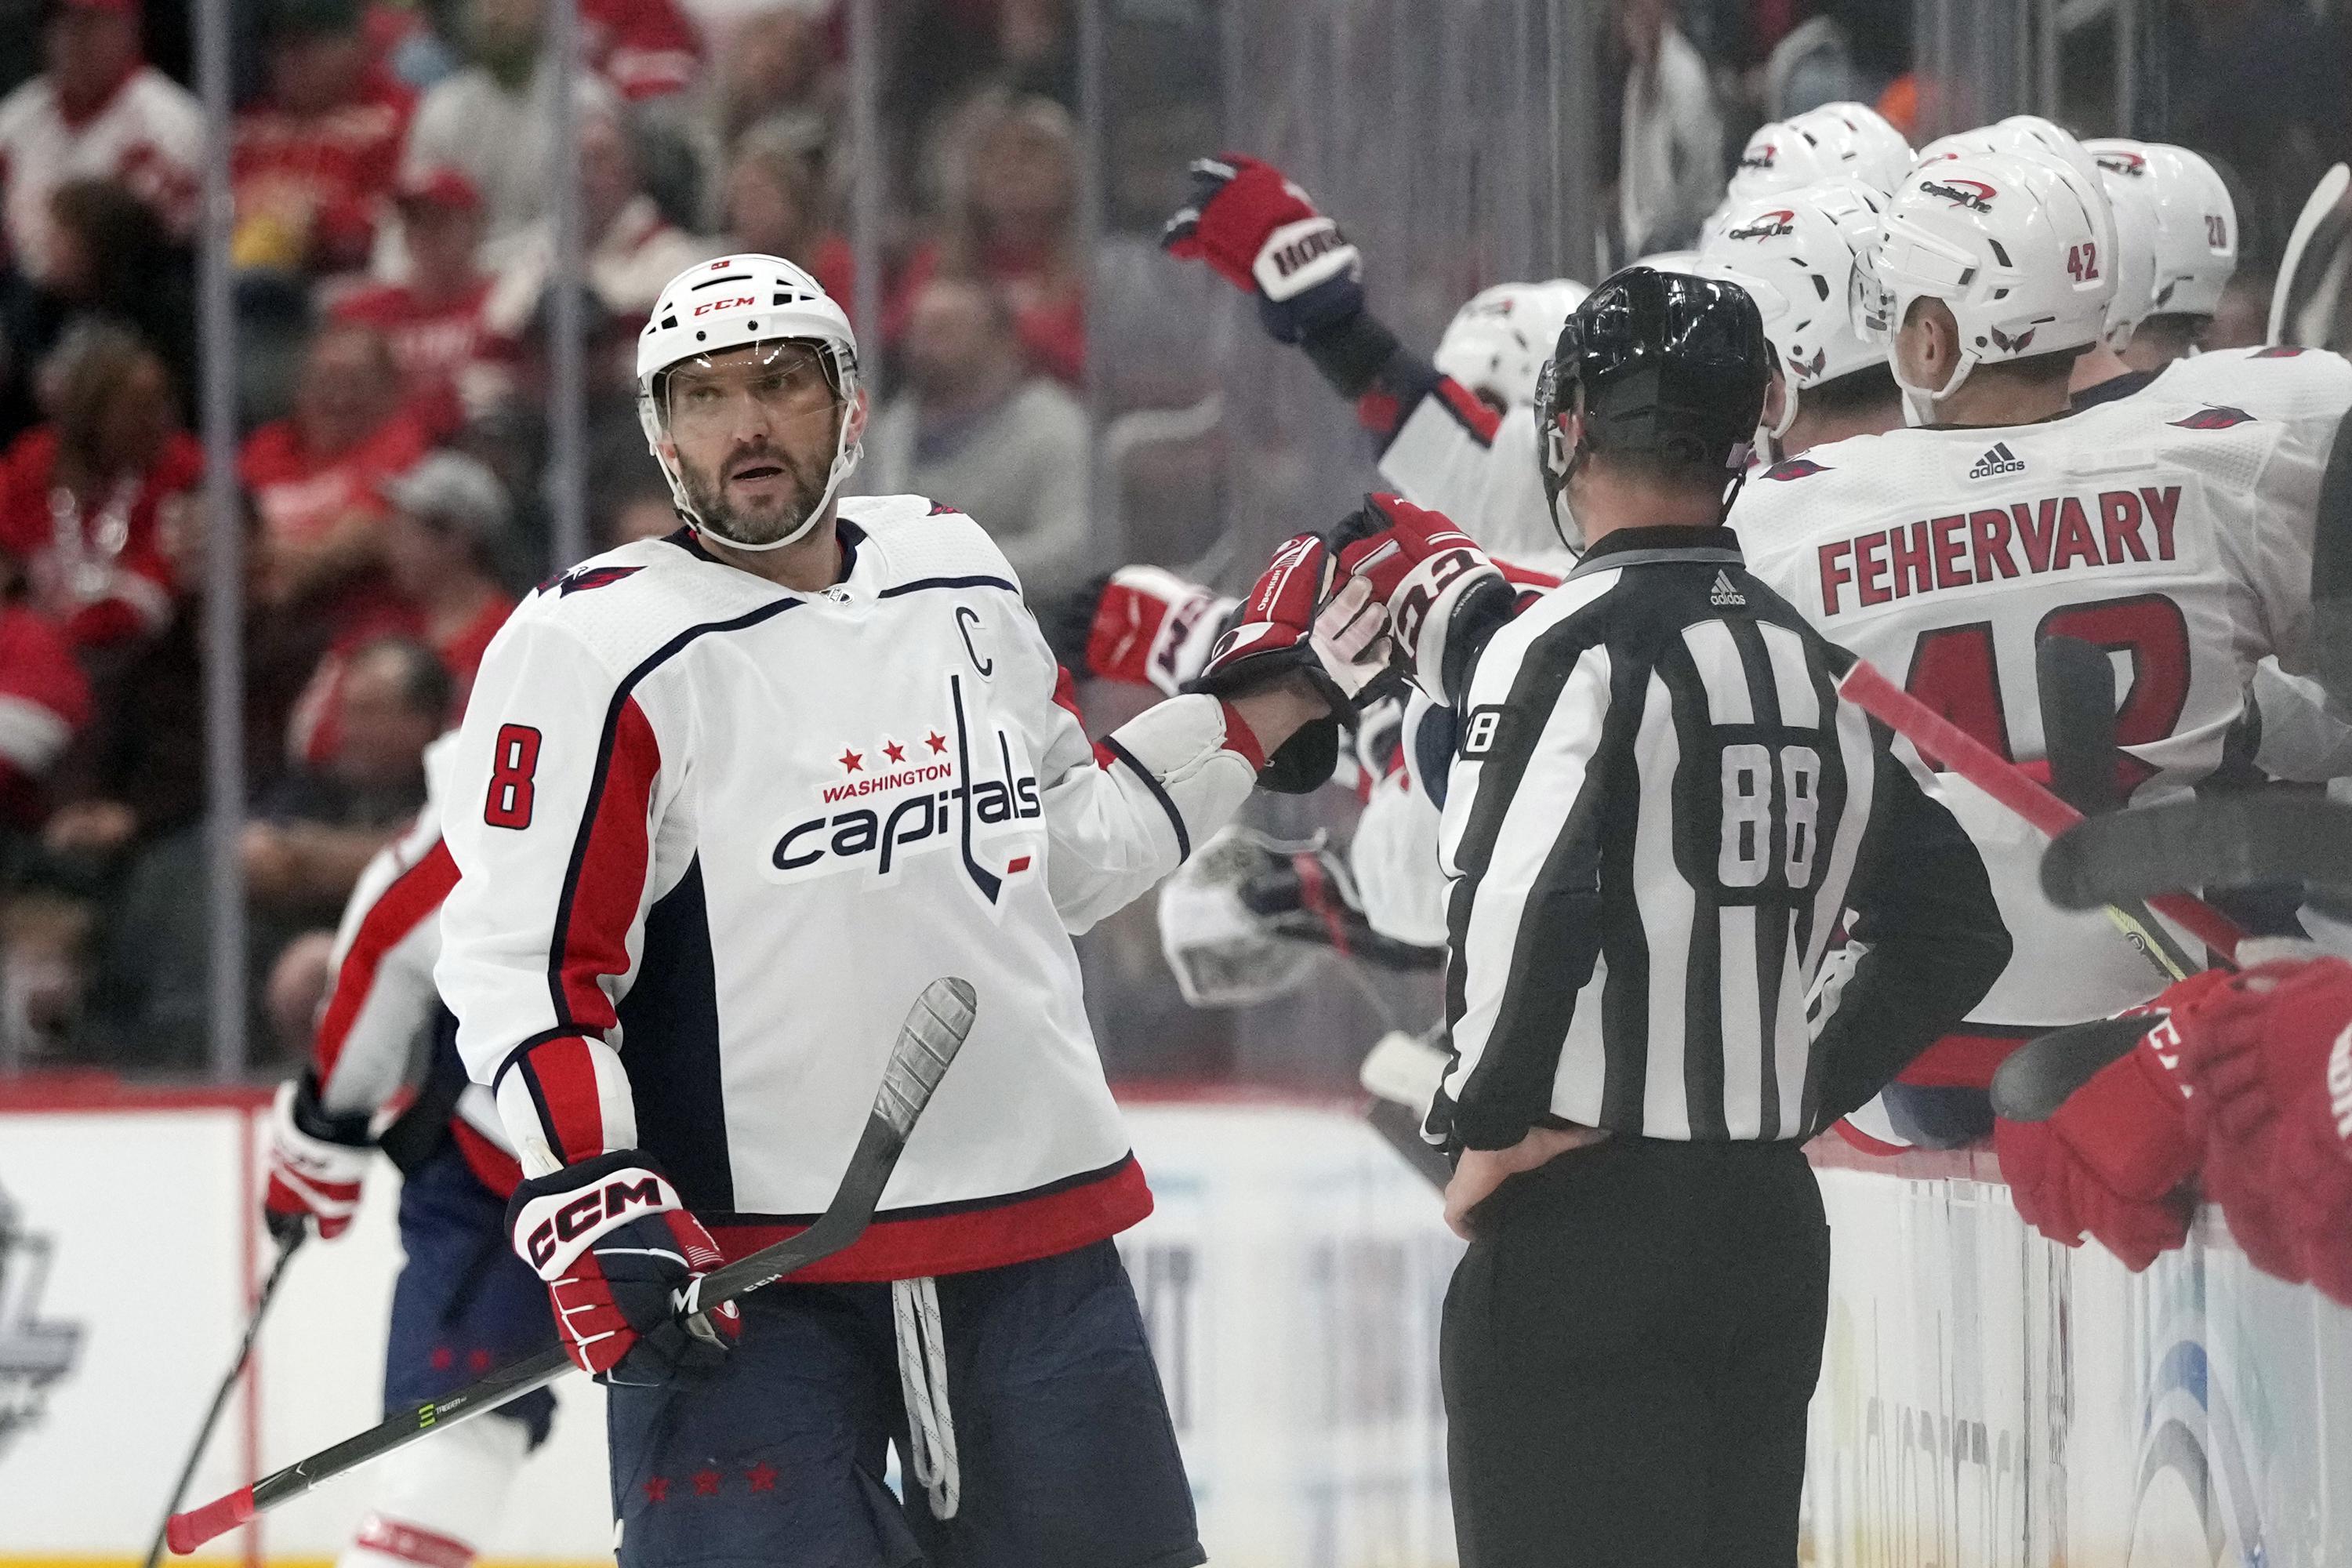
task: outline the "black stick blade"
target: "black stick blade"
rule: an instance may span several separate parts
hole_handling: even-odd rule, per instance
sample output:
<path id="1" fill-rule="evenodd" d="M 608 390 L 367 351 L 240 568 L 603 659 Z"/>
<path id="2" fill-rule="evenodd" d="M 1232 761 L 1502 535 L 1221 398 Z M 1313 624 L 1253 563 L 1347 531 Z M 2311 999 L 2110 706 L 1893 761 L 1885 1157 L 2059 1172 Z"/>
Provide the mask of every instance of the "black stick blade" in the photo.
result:
<path id="1" fill-rule="evenodd" d="M 2267 792 L 2180 802 L 2084 821 L 2053 841 L 2043 856 L 2041 879 L 2045 894 L 2063 909 L 2092 909 L 2121 900 L 2206 888 L 2297 880 L 2323 889 L 2352 889 L 2352 807 L 2322 799 Z"/>
<path id="2" fill-rule="evenodd" d="M 1995 1072 L 1990 1089 L 1991 1106 L 1997 1115 L 2014 1121 L 2046 1121 L 2072 1094 L 2101 1069 L 2128 1053 L 2164 1016 L 2161 1012 L 2089 1021 L 2039 1036 L 2009 1056 Z"/>
<path id="3" fill-rule="evenodd" d="M 2071 637 L 2051 637 L 2038 646 L 2036 669 L 2045 755 L 2049 761 L 2053 791 L 2086 817 L 2104 815 L 2120 806 L 2116 765 L 2115 671 L 2106 651 L 2092 644 Z"/>

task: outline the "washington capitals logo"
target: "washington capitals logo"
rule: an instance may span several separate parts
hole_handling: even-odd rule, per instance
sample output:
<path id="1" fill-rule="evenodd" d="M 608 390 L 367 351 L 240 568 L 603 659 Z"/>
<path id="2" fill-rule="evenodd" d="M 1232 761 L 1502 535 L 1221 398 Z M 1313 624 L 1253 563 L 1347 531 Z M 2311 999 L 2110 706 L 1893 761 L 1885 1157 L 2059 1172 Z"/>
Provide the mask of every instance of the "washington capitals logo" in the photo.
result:
<path id="1" fill-rule="evenodd" d="M 2301 356 L 2310 351 L 2304 347 L 2292 345 L 2275 345 L 2259 349 L 2248 357 L 2254 359 L 2284 359 Z"/>
<path id="2" fill-rule="evenodd" d="M 1784 237 L 1792 233 L 1796 215 L 1792 210 L 1781 209 L 1760 214 L 1750 225 L 1727 231 L 1725 237 L 1729 240 L 1748 240 Z"/>
<path id="3" fill-rule="evenodd" d="M 607 586 L 633 575 L 644 568 L 638 566 L 577 567 L 542 585 L 542 591 L 551 588 L 561 596 Z"/>
<path id="4" fill-rule="evenodd" d="M 1809 458 L 1799 457 L 1785 459 L 1774 465 L 1765 472 L 1768 479 L 1787 481 L 1801 479 L 1830 470 L 1826 467 Z"/>
<path id="5" fill-rule="evenodd" d="M 2226 429 L 2252 420 L 2253 416 L 2242 409 L 2232 406 L 2216 405 L 2201 409 L 2182 419 L 2170 422 L 2174 426 L 2185 429 L 2205 431 Z"/>
<path id="6" fill-rule="evenodd" d="M 1954 205 L 1982 213 L 1991 211 L 1991 201 L 1998 194 L 1997 189 L 1985 183 L 1970 179 L 1956 178 L 1948 181 L 1925 180 L 1918 188 L 1922 194 L 1944 198 Z"/>
<path id="7" fill-rule="evenodd" d="M 1996 327 L 1990 329 L 1990 334 L 1994 345 L 2006 354 L 2021 354 L 2030 346 L 2039 329 L 2030 328 L 2013 337 Z"/>

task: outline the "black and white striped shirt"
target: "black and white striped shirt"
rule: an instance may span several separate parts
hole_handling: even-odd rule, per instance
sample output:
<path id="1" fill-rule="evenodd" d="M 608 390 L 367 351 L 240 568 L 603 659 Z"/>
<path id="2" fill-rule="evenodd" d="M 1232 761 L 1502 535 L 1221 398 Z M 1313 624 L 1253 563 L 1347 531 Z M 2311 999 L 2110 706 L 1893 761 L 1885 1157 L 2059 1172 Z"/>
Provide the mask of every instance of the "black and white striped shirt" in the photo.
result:
<path id="1" fill-rule="evenodd" d="M 1538 1123 L 1562 1121 L 1660 1139 L 1714 1141 L 1806 1138 L 1861 1102 L 1976 1003 L 2000 971 L 2010 947 L 1976 849 L 1861 711 L 1837 698 L 1834 681 L 1852 661 L 1746 569 L 1730 530 L 1669 527 L 1609 534 L 1570 578 L 1492 637 L 1460 699 L 1460 745 L 1451 773 L 1440 843 L 1450 892 L 1449 1016 L 1454 1057 L 1431 1117 L 1431 1134 L 1473 1148 L 1507 1148 Z M 1805 999 L 1843 916 L 1866 952 L 1819 1037 L 1809 1037 Z"/>

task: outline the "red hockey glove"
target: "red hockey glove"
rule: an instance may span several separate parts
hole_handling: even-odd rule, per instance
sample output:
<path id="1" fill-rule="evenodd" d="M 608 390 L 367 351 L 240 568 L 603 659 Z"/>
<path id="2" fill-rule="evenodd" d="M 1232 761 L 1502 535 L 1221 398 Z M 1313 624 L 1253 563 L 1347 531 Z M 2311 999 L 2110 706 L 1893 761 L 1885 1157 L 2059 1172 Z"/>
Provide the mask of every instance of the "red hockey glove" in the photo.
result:
<path id="1" fill-rule="evenodd" d="M 368 1115 L 339 1116 L 330 1115 L 319 1102 L 314 1075 L 307 1070 L 299 1079 L 281 1084 L 273 1102 L 264 1218 L 272 1236 L 283 1244 L 307 1224 L 314 1224 L 320 1239 L 334 1240 L 349 1227 L 359 1205 L 364 1175 L 374 1146 Z"/>
<path id="2" fill-rule="evenodd" d="M 2330 974 L 2326 982 L 2335 1016 L 2344 1020 L 2328 1042 L 2317 1072 L 2308 1075 L 2298 1096 L 2283 1108 L 2277 1147 L 2276 1210 L 2285 1235 L 2295 1247 L 2302 1269 L 2313 1284 L 2337 1301 L 2352 1306 L 2352 1006 L 2345 999 L 2341 976 Z M 2284 1031 L 2273 1039 L 2273 1053 L 2293 1058 L 2281 1067 L 2307 1073 L 2311 1065 L 2305 1040 L 2290 1039 Z"/>
<path id="3" fill-rule="evenodd" d="M 1148 685 L 1171 696 L 1200 673 L 1237 602 L 1156 566 L 1130 565 L 1112 573 L 1097 598 L 1084 654 L 1089 674 L 1128 685 Z"/>
<path id="4" fill-rule="evenodd" d="M 1339 581 L 1329 552 L 1319 536 L 1297 534 L 1282 545 L 1212 649 L 1207 665 L 1187 689 L 1223 697 L 1242 695 L 1289 676 L 1303 677 L 1328 702 L 1331 716 L 1306 724 L 1274 754 L 1259 774 L 1260 786 L 1282 793 L 1307 793 L 1330 779 L 1338 762 L 1339 717 L 1379 694 L 1373 687 L 1388 673 L 1389 647 L 1385 616 L 1361 579 Z"/>
<path id="5" fill-rule="evenodd" d="M 1317 211 L 1304 191 L 1270 164 L 1239 154 L 1227 153 L 1191 164 L 1192 199 L 1164 226 L 1160 244 L 1179 259 L 1203 259 L 1235 288 L 1255 295 L 1265 329 L 1277 341 L 1291 344 L 1355 316 L 1363 309 L 1360 252 L 1342 236 L 1336 223 Z"/>
<path id="6" fill-rule="evenodd" d="M 640 1151 L 616 1151 L 520 1184 L 509 1203 L 508 1219 L 514 1249 L 548 1286 L 562 1341 L 574 1363 L 609 1384 L 650 1385 L 710 1370 L 720 1363 L 740 1332 L 740 1316 L 732 1304 L 709 1309 L 689 1325 L 678 1319 L 688 1287 L 722 1260 L 709 1234 Z"/>
<path id="7" fill-rule="evenodd" d="M 2184 1244 L 2191 1208 L 2185 1196 L 2174 1195 L 2146 1202 L 2126 1198 L 2105 1184 L 2051 1122 L 2029 1122 L 1996 1118 L 1993 1133 L 2002 1174 L 2020 1216 L 2046 1237 L 2071 1247 L 2078 1246 L 2087 1231 L 2136 1272 L 2146 1268 L 2159 1253 Z"/>
<path id="8" fill-rule="evenodd" d="M 1397 653 L 1409 679 L 1434 701 L 1452 704 L 1475 653 L 1517 610 L 1519 595 L 1494 560 L 1448 519 L 1391 494 L 1375 493 L 1333 533 L 1331 542 L 1341 571 L 1364 580 L 1387 614 Z"/>

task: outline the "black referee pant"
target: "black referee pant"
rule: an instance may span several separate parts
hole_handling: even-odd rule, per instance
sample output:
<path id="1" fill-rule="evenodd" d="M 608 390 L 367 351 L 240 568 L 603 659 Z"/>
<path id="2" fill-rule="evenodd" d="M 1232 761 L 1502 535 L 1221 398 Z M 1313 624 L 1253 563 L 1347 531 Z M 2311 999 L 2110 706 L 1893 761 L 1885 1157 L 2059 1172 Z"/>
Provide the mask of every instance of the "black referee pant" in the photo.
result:
<path id="1" fill-rule="evenodd" d="M 1475 1235 L 1445 1301 L 1441 1348 L 1452 1492 L 1462 1568 L 1790 1568 L 1795 1563 L 1808 1404 L 1820 1373 L 1826 1321 L 1830 1237 L 1816 1181 L 1797 1143 L 1696 1143 L 1622 1138 L 1569 1153 L 1508 1182 L 1471 1215 Z"/>

